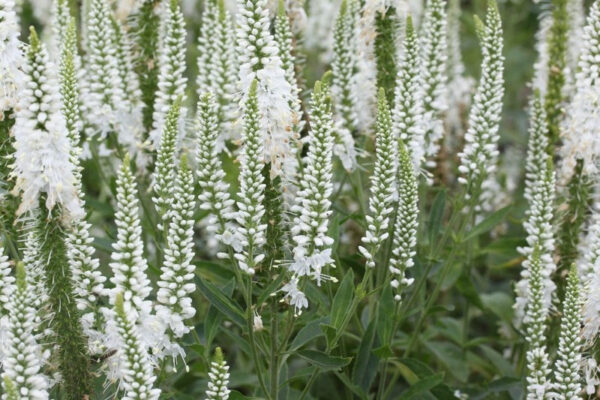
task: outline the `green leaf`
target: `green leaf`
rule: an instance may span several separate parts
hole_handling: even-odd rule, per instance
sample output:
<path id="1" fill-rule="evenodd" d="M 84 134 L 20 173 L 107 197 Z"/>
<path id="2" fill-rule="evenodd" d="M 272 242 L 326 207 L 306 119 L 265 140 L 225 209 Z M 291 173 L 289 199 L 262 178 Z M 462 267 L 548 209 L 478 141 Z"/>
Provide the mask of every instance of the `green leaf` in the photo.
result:
<path id="1" fill-rule="evenodd" d="M 307 343 L 322 335 L 323 331 L 321 326 L 327 323 L 329 319 L 328 317 L 324 317 L 317 319 L 310 322 L 298 331 L 292 342 L 288 351 L 292 352 L 298 349 L 303 346 Z"/>
<path id="2" fill-rule="evenodd" d="M 344 367 L 350 363 L 352 359 L 351 357 L 339 357 L 327 355 L 326 353 L 314 350 L 301 350 L 297 352 L 298 356 L 299 356 L 307 361 L 311 364 L 318 367 L 323 371 L 331 371 L 338 370 Z"/>
<path id="3" fill-rule="evenodd" d="M 510 205 L 496 211 L 490 215 L 478 224 L 464 237 L 463 241 L 467 241 L 482 234 L 487 232 L 498 225 L 499 223 L 503 221 L 511 210 L 512 206 Z"/>
<path id="4" fill-rule="evenodd" d="M 330 323 L 337 331 L 341 328 L 344 320 L 352 310 L 349 309 L 354 296 L 354 274 L 352 270 L 349 270 L 345 275 L 337 291 L 332 304 L 330 316 Z"/>
<path id="5" fill-rule="evenodd" d="M 413 385 L 422 378 L 428 376 L 433 375 L 433 372 L 429 366 L 418 360 L 414 359 L 401 359 L 397 360 L 396 364 L 399 368 L 402 375 L 407 382 L 411 385 Z"/>
<path id="6" fill-rule="evenodd" d="M 197 279 L 196 282 L 198 288 L 202 294 L 206 297 L 209 302 L 233 322 L 241 327 L 245 327 L 245 321 L 244 314 L 241 309 L 226 296 L 215 286 L 211 283 L 202 279 Z"/>
<path id="7" fill-rule="evenodd" d="M 326 338 L 327 343 L 328 347 L 332 346 L 337 334 L 337 330 L 332 326 L 328 324 L 321 324 L 320 327 Z"/>
<path id="8" fill-rule="evenodd" d="M 369 396 L 366 393 L 361 387 L 356 385 L 352 382 L 350 380 L 346 374 L 345 373 L 335 372 L 336 377 L 338 377 L 342 383 L 362 400 L 369 400 Z"/>
<path id="9" fill-rule="evenodd" d="M 427 392 L 437 386 L 443 382 L 444 375 L 443 373 L 439 373 L 424 378 L 418 381 L 405 391 L 402 394 L 399 399 L 406 400 L 415 398 L 415 396 L 423 394 Z"/>
<path id="10" fill-rule="evenodd" d="M 461 294 L 472 304 L 482 310 L 485 308 L 478 292 L 471 280 L 470 276 L 464 270 L 463 273 L 457 281 L 456 283 L 456 287 Z"/>
<path id="11" fill-rule="evenodd" d="M 396 305 L 393 296 L 391 285 L 385 285 L 379 299 L 377 311 L 377 332 L 381 343 L 389 343 L 391 339 L 395 315 Z"/>
<path id="12" fill-rule="evenodd" d="M 486 308 L 488 309 L 502 320 L 508 322 L 513 320 L 513 314 L 514 312 L 513 307 L 514 301 L 512 297 L 506 293 L 502 292 L 494 292 L 487 294 L 482 294 L 481 299 Z"/>
<path id="13" fill-rule="evenodd" d="M 229 400 L 261 400 L 261 398 L 257 397 L 248 397 L 244 395 L 237 391 L 231 391 L 229 396 Z"/>
<path id="14" fill-rule="evenodd" d="M 360 387 L 363 391 L 368 391 L 372 384 L 377 373 L 377 368 L 379 361 L 378 357 L 374 355 L 372 350 L 376 343 L 376 325 L 373 320 L 369 325 L 362 339 L 358 350 L 358 354 L 354 364 L 352 375 L 352 381 Z"/>
<path id="15" fill-rule="evenodd" d="M 460 381 L 465 382 L 467 381 L 469 374 L 469 370 L 465 356 L 465 354 L 461 348 L 449 342 L 440 342 L 426 341 L 425 345 L 444 366 L 450 374 Z"/>
<path id="16" fill-rule="evenodd" d="M 440 231 L 442 220 L 444 215 L 446 199 L 446 191 L 442 189 L 435 198 L 431 209 L 428 227 L 428 231 L 429 243 L 432 250 L 433 248 L 432 244 L 435 243 L 435 240 Z"/>
<path id="17" fill-rule="evenodd" d="M 480 253 L 497 254 L 503 256 L 515 257 L 519 255 L 517 249 L 527 245 L 525 238 L 521 237 L 502 237 L 486 246 L 486 247 L 480 250 Z"/>
<path id="18" fill-rule="evenodd" d="M 233 271 L 218 263 L 206 261 L 200 261 L 195 263 L 196 267 L 196 275 L 205 281 L 209 281 L 220 286 L 224 286 L 230 282 L 234 277 Z"/>
<path id="19" fill-rule="evenodd" d="M 285 274 L 281 274 L 267 286 L 262 291 L 256 302 L 255 308 L 256 306 L 257 310 L 272 294 L 276 292 L 285 278 Z"/>
<path id="20" fill-rule="evenodd" d="M 392 350 L 389 345 L 385 345 L 377 348 L 373 350 L 373 352 L 377 357 L 382 358 L 388 358 L 393 356 L 394 354 Z"/>
<path id="21" fill-rule="evenodd" d="M 488 346 L 482 345 L 478 347 L 482 350 L 485 357 L 489 362 L 493 364 L 497 371 L 501 373 L 502 376 L 509 377 L 515 377 L 515 372 L 511 364 L 499 353 L 495 350 Z"/>

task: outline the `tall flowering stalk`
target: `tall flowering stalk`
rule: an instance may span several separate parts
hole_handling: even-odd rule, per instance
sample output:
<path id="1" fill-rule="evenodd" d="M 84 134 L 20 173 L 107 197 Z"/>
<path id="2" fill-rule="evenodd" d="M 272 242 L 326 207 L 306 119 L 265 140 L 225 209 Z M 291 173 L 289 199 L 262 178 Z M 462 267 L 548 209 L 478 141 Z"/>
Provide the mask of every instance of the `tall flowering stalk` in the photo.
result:
<path id="1" fill-rule="evenodd" d="M 138 193 L 135 180 L 131 170 L 129 156 L 126 156 L 120 169 L 117 178 L 115 223 L 117 227 L 117 242 L 113 244 L 113 249 L 110 266 L 113 272 L 112 282 L 115 286 L 110 300 L 114 303 L 116 294 L 121 294 L 126 302 L 131 303 L 131 309 L 136 312 L 135 319 L 140 318 L 140 314 L 146 314 L 150 312 L 151 302 L 147 299 L 151 291 L 150 282 L 146 274 L 147 262 L 144 256 L 144 248 L 142 238 L 142 231 L 139 214 Z"/>
<path id="2" fill-rule="evenodd" d="M 352 14 L 352 8 L 351 3 L 357 0 L 342 0 L 338 15 L 335 22 L 334 33 L 334 55 L 332 63 L 332 92 L 335 100 L 336 108 L 336 112 L 340 115 L 343 127 L 352 133 L 357 125 L 357 117 L 355 114 L 355 105 L 356 101 L 353 89 L 356 64 L 355 45 L 355 18 Z"/>
<path id="3" fill-rule="evenodd" d="M 143 137 L 144 132 L 143 123 L 143 109 L 142 94 L 138 77 L 134 70 L 133 45 L 131 39 L 130 34 L 123 23 L 112 17 L 111 20 L 113 40 L 115 49 L 115 53 L 117 60 L 119 90 L 122 95 L 122 99 L 116 111 L 116 119 L 115 124 L 118 135 L 119 142 L 136 160 L 136 164 L 141 168 L 145 167 L 148 162 L 148 157 L 143 150 L 147 147 Z"/>
<path id="4" fill-rule="evenodd" d="M 235 42 L 235 34 L 233 18 L 226 8 L 224 0 L 212 1 L 205 2 L 205 8 L 202 20 L 201 30 L 198 40 L 198 49 L 199 53 L 198 62 L 197 92 L 199 97 L 209 92 L 213 93 L 217 105 L 218 125 L 221 130 L 218 144 L 224 139 L 234 137 L 231 126 L 236 114 L 235 102 L 237 86 L 238 63 Z"/>
<path id="5" fill-rule="evenodd" d="M 525 315 L 527 305 L 531 300 L 528 295 L 528 288 L 530 276 L 530 254 L 535 245 L 539 247 L 543 261 L 547 269 L 545 277 L 546 283 L 545 307 L 549 307 L 551 293 L 555 286 L 549 278 L 555 267 L 552 257 L 555 247 L 552 223 L 554 216 L 553 212 L 555 195 L 555 180 L 551 161 L 546 151 L 549 140 L 547 134 L 548 128 L 545 111 L 539 91 L 536 90 L 531 101 L 528 149 L 525 167 L 525 184 L 524 195 L 528 203 L 524 227 L 527 233 L 527 247 L 519 250 L 528 257 L 523 266 L 522 279 L 516 284 L 515 317 L 515 323 L 520 326 Z"/>
<path id="6" fill-rule="evenodd" d="M 598 123 L 600 114 L 598 112 L 598 101 L 600 93 L 600 82 L 598 68 L 598 56 L 600 52 L 598 45 L 600 38 L 600 5 L 594 1 L 581 39 L 582 45 L 576 77 L 575 91 L 572 99 L 566 110 L 566 117 L 560 127 L 562 134 L 563 145 L 559 152 L 562 157 L 560 172 L 560 182 L 567 184 L 567 207 L 563 220 L 559 240 L 560 268 L 567 268 L 577 259 L 577 247 L 579 243 L 579 236 L 591 201 L 590 197 L 592 188 L 593 178 L 598 172 L 597 162 L 600 143 L 598 139 Z"/>
<path id="7" fill-rule="evenodd" d="M 21 69 L 24 59 L 20 46 L 19 37 L 20 30 L 18 24 L 14 1 L 10 0 L 2 0 L 0 3 L 0 20 L 4 26 L 0 34 L 0 74 L 2 83 L 0 86 L 0 126 L 3 125 L 10 115 L 18 100 L 17 93 L 17 86 L 22 83 L 23 74 Z"/>
<path id="8" fill-rule="evenodd" d="M 52 332 L 47 323 L 52 319 L 52 311 L 49 306 L 49 302 L 48 291 L 46 285 L 44 265 L 43 260 L 40 259 L 40 252 L 41 246 L 39 234 L 33 227 L 28 227 L 24 235 L 24 242 L 21 249 L 22 255 L 22 260 L 28 270 L 26 275 L 28 290 L 32 292 L 32 300 L 31 305 L 36 311 L 37 315 L 41 322 L 38 327 L 38 331 L 35 333 L 39 335 L 40 342 L 43 337 L 45 342 L 49 341 L 47 337 L 51 337 Z M 74 291 L 77 293 L 77 286 Z"/>
<path id="9" fill-rule="evenodd" d="M 552 295 L 556 287 L 550 278 L 556 267 L 552 255 L 555 248 L 554 231 L 552 223 L 554 215 L 556 182 L 551 160 L 547 158 L 542 174 L 542 180 L 536 184 L 531 193 L 524 227 L 527 234 L 527 246 L 518 250 L 528 258 L 524 262 L 520 281 L 516 284 L 515 317 L 515 324 L 520 325 L 523 321 L 528 304 L 532 301 L 528 289 L 531 273 L 531 253 L 536 246 L 539 248 L 541 261 L 543 265 L 544 305 L 547 311 L 550 307 Z"/>
<path id="10" fill-rule="evenodd" d="M 16 153 L 14 170 L 17 180 L 15 191 L 23 196 L 18 212 L 22 214 L 40 207 L 37 229 L 40 240 L 40 259 L 43 263 L 50 306 L 54 315 L 50 322 L 50 326 L 55 335 L 58 362 L 63 381 L 62 385 L 68 399 L 79 399 L 90 394 L 91 382 L 87 350 L 76 302 L 72 280 L 72 271 L 68 268 L 65 225 L 81 217 L 83 213 L 79 199 L 75 176 L 76 169 L 71 160 L 72 150 L 65 122 L 60 109 L 60 100 L 54 67 L 50 61 L 46 50 L 32 28 L 27 56 L 25 87 L 21 94 L 20 105 L 14 132 Z"/>
<path id="11" fill-rule="evenodd" d="M 389 268 L 393 278 L 391 284 L 396 293 L 395 298 L 396 301 L 401 301 L 402 292 L 411 285 L 414 279 L 406 277 L 406 271 L 414 265 L 414 258 L 416 254 L 417 235 L 419 211 L 418 204 L 418 192 L 417 179 L 414 167 L 410 153 L 404 142 L 400 139 L 398 143 L 399 162 L 398 169 L 398 194 L 397 213 L 392 246 L 392 254 Z"/>
<path id="12" fill-rule="evenodd" d="M 282 69 L 284 70 L 286 80 L 291 87 L 293 97 L 290 101 L 290 107 L 293 111 L 295 120 L 293 123 L 294 132 L 299 135 L 303 127 L 302 114 L 302 107 L 300 99 L 300 91 L 296 75 L 296 59 L 294 54 L 293 35 L 291 28 L 291 22 L 286 12 L 285 4 L 284 0 L 279 0 L 277 15 L 275 21 L 275 31 L 274 38 L 278 48 L 278 53 L 282 63 Z"/>
<path id="13" fill-rule="evenodd" d="M 355 57 L 356 61 L 356 72 L 354 76 L 354 84 L 352 88 L 354 92 L 355 106 L 355 114 L 357 118 L 357 127 L 359 131 L 364 132 L 370 129 L 374 122 L 375 111 L 377 107 L 377 75 L 378 71 L 377 66 L 377 58 L 375 46 L 375 41 L 378 35 L 376 23 L 377 14 L 383 12 L 386 8 L 385 2 L 379 1 L 373 1 L 367 2 L 355 1 L 350 3 L 351 7 L 350 11 L 355 21 L 355 31 L 354 36 L 356 53 Z"/>
<path id="14" fill-rule="evenodd" d="M 157 310 L 157 315 L 165 320 L 176 338 L 181 337 L 191 329 L 185 322 L 195 315 L 196 311 L 192 304 L 191 293 L 195 290 L 194 277 L 195 266 L 191 263 L 195 253 L 193 248 L 195 202 L 193 174 L 187 164 L 187 159 L 185 155 L 181 161 L 175 181 L 172 200 L 170 204 L 171 212 L 170 223 L 168 227 L 167 242 L 161 276 L 157 284 L 159 288 L 157 294 L 158 303 Z"/>
<path id="15" fill-rule="evenodd" d="M 216 67 L 215 59 L 216 54 L 214 53 L 216 46 L 219 7 L 216 0 L 206 0 L 203 5 L 202 15 L 200 21 L 200 29 L 198 37 L 198 56 L 197 61 L 198 75 L 196 79 L 197 92 L 199 97 L 203 94 L 212 91 L 213 87 L 213 83 L 210 78 L 212 69 Z"/>
<path id="16" fill-rule="evenodd" d="M 143 347 L 137 327 L 130 308 L 131 304 L 125 300 L 122 294 L 118 293 L 115 297 L 114 310 L 108 313 L 108 317 L 109 325 L 106 330 L 117 336 L 119 344 L 118 351 L 118 356 L 120 360 L 120 389 L 123 393 L 122 399 L 131 400 L 139 400 L 143 399 L 152 400 L 158 400 L 161 390 L 154 387 L 156 379 L 153 373 L 153 366 L 144 347 Z"/>
<path id="17" fill-rule="evenodd" d="M 8 314 L 6 332 L 6 343 L 7 353 L 2 361 L 3 369 L 3 388 L 6 393 L 18 393 L 17 399 L 48 400 L 49 379 L 42 372 L 44 360 L 41 347 L 36 340 L 37 321 L 36 310 L 32 305 L 35 295 L 33 291 L 29 290 L 26 277 L 25 267 L 22 263 L 17 265 L 16 284 L 13 289 L 10 300 L 6 304 Z"/>
<path id="18" fill-rule="evenodd" d="M 460 0 L 449 0 L 448 17 L 448 73 L 449 77 L 448 86 L 448 111 L 446 121 L 448 126 L 451 130 L 453 142 L 449 142 L 450 149 L 455 148 L 463 133 L 463 116 L 471 101 L 471 94 L 475 81 L 470 77 L 465 76 L 465 67 L 461 53 L 460 23 L 461 9 Z"/>
<path id="19" fill-rule="evenodd" d="M 308 153 L 304 160 L 296 202 L 292 210 L 297 215 L 294 219 L 292 231 L 293 239 L 296 244 L 293 250 L 294 259 L 289 269 L 293 276 L 290 282 L 284 286 L 285 297 L 294 308 L 297 314 L 301 313 L 303 308 L 308 307 L 308 302 L 298 287 L 298 283 L 301 278 L 306 277 L 316 281 L 319 286 L 322 280 L 328 277 L 322 273 L 326 267 L 333 266 L 334 261 L 331 256 L 334 239 L 328 236 L 329 218 L 332 212 L 330 198 L 333 191 L 333 166 L 332 162 L 333 148 L 333 127 L 331 102 L 329 88 L 327 83 L 316 82 L 312 97 L 311 128 L 308 138 Z M 385 124 L 389 136 L 389 110 Z"/>
<path id="20" fill-rule="evenodd" d="M 0 319 L 4 316 L 8 315 L 6 305 L 9 299 L 13 289 L 14 277 L 11 276 L 12 269 L 7 257 L 4 253 L 4 248 L 0 246 Z"/>
<path id="21" fill-rule="evenodd" d="M 198 185 L 201 189 L 198 199 L 200 208 L 209 212 L 207 223 L 207 232 L 216 234 L 217 238 L 225 244 L 233 246 L 236 251 L 240 250 L 238 242 L 234 241 L 234 237 L 231 222 L 235 215 L 233 208 L 234 202 L 229 193 L 229 186 L 225 181 L 225 173 L 218 154 L 217 140 L 219 135 L 217 107 L 213 96 L 205 93 L 199 100 L 196 123 L 196 156 Z"/>
<path id="22" fill-rule="evenodd" d="M 585 341 L 586 348 L 592 346 L 595 342 L 597 335 L 600 330 L 600 292 L 593 289 L 600 285 L 600 213 L 596 206 L 590 218 L 590 224 L 586 238 L 587 246 L 586 250 L 582 256 L 580 275 L 585 287 L 583 310 L 583 327 L 581 333 Z"/>
<path id="23" fill-rule="evenodd" d="M 99 270 L 99 260 L 94 257 L 93 239 L 89 232 L 91 225 L 83 217 L 74 222 L 67 236 L 67 257 L 73 276 L 74 289 L 77 296 L 77 307 L 83 314 L 84 329 L 88 331 L 95 324 L 98 313 L 98 300 L 105 295 L 104 283 L 106 279 Z M 77 38 L 76 33 L 76 26 L 74 18 L 70 18 L 69 23 L 62 37 L 61 48 L 60 77 L 60 89 L 62 104 L 62 112 L 65 117 L 67 129 L 72 148 L 71 161 L 74 166 L 74 173 L 79 201 L 84 207 L 84 195 L 82 185 L 82 168 L 79 161 L 80 148 L 80 132 L 82 128 L 80 105 L 80 93 L 77 76 L 76 65 Z M 87 332 L 88 336 L 93 336 Z"/>
<path id="24" fill-rule="evenodd" d="M 479 27 L 483 56 L 480 81 L 469 116 L 469 128 L 465 135 L 465 143 L 463 151 L 459 154 L 461 161 L 459 168 L 461 175 L 459 180 L 465 187 L 467 200 L 477 208 L 485 208 L 485 204 L 479 205 L 482 201 L 489 200 L 490 193 L 486 193 L 495 178 L 495 170 L 497 169 L 499 130 L 502 108 L 502 102 L 504 91 L 504 83 L 503 74 L 504 66 L 502 30 L 500 15 L 495 1 L 490 0 L 485 25 Z"/>
<path id="25" fill-rule="evenodd" d="M 229 380 L 229 367 L 224 359 L 221 348 L 217 348 L 212 362 L 210 367 L 208 388 L 206 392 L 206 400 L 228 400 L 229 398 L 230 391 L 227 387 Z"/>
<path id="26" fill-rule="evenodd" d="M 360 252 L 366 259 L 366 265 L 370 268 L 375 268 L 375 257 L 379 249 L 389 235 L 389 229 L 390 215 L 393 210 L 393 202 L 396 192 L 395 188 L 397 144 L 393 133 L 391 117 L 384 90 L 382 88 L 379 93 L 376 142 L 376 155 L 375 165 L 371 179 L 370 214 L 365 217 L 367 222 L 367 230 L 362 240 L 366 247 L 359 247 Z"/>
<path id="27" fill-rule="evenodd" d="M 92 0 L 86 23 L 86 33 L 85 42 L 87 47 L 86 60 L 87 75 L 86 79 L 89 93 L 85 93 L 86 108 L 90 113 L 87 117 L 87 122 L 95 128 L 95 133 L 99 133 L 103 136 L 114 130 L 116 121 L 116 110 L 121 107 L 124 100 L 124 94 L 119 83 L 119 65 L 113 27 L 111 23 L 111 13 L 108 2 L 104 0 Z"/>
<path id="28" fill-rule="evenodd" d="M 582 356 L 581 352 L 582 348 L 580 332 L 581 318 L 581 294 L 580 283 L 576 267 L 573 265 L 568 275 L 566 291 L 563 303 L 563 313 L 560 328 L 560 333 L 558 349 L 558 358 L 556 362 L 555 381 L 553 385 L 554 398 L 561 400 L 578 400 L 582 399 L 580 394 L 582 390 L 580 371 Z"/>
<path id="29" fill-rule="evenodd" d="M 436 164 L 435 158 L 440 148 L 440 142 L 443 138 L 444 130 L 443 122 L 444 114 L 447 110 L 447 44 L 446 0 L 428 0 L 422 24 L 421 49 L 421 69 L 423 85 L 423 99 L 424 115 L 423 120 L 428 122 L 424 128 L 426 162 L 428 167 L 433 168 Z"/>
<path id="30" fill-rule="evenodd" d="M 422 162 L 424 154 L 424 134 L 422 117 L 423 111 L 423 97 L 419 44 L 413 26 L 412 19 L 409 15 L 406 21 L 406 29 L 403 44 L 403 50 L 400 56 L 398 70 L 398 74 L 396 78 L 395 106 L 393 110 L 393 123 L 394 133 L 406 144 L 413 159 L 414 166 L 417 171 Z"/>
<path id="31" fill-rule="evenodd" d="M 160 139 L 153 178 L 154 179 L 153 188 L 155 194 L 152 198 L 162 222 L 159 229 L 166 229 L 168 225 L 170 207 L 173 197 L 173 184 L 176 174 L 176 150 L 179 133 L 179 124 L 181 109 L 181 103 L 179 98 L 171 106 L 165 118 L 163 129 Z"/>
<path id="32" fill-rule="evenodd" d="M 4 253 L 4 248 L 0 246 L 0 337 L 5 337 L 8 324 L 9 312 L 7 305 L 14 290 L 14 285 L 15 279 L 12 275 L 12 271 L 13 269 L 7 257 Z M 2 345 L 0 345 L 0 364 L 2 363 L 5 356 L 5 351 Z"/>
<path id="33" fill-rule="evenodd" d="M 169 0 L 165 7 L 160 33 L 160 40 L 158 64 L 159 71 L 158 76 L 158 86 L 154 106 L 152 131 L 150 131 L 150 139 L 153 146 L 157 149 L 160 143 L 166 121 L 166 117 L 173 104 L 179 99 L 183 103 L 185 99 L 185 89 L 187 81 L 185 74 L 186 42 L 186 31 L 184 19 L 179 5 L 178 0 Z M 182 111 L 181 118 L 186 114 Z"/>
<path id="34" fill-rule="evenodd" d="M 283 190 L 292 189 L 298 165 L 297 154 L 300 146 L 298 133 L 293 130 L 294 122 L 299 118 L 290 107 L 294 100 L 292 88 L 288 81 L 279 56 L 277 45 L 270 31 L 270 19 L 267 0 L 238 0 L 239 13 L 237 17 L 238 23 L 237 37 L 238 51 L 240 62 L 239 74 L 240 80 L 240 86 L 247 100 L 253 81 L 256 80 L 257 103 L 259 116 L 258 122 L 261 129 L 265 131 L 264 142 L 264 156 L 265 162 L 270 164 L 270 181 L 279 179 Z"/>
<path id="35" fill-rule="evenodd" d="M 550 370 L 550 363 L 545 343 L 546 336 L 545 334 L 548 312 L 548 308 L 545 304 L 545 269 L 542 258 L 541 248 L 536 244 L 532 252 L 528 255 L 529 267 L 529 283 L 527 291 L 527 295 L 530 301 L 527 305 L 524 321 L 526 327 L 525 334 L 527 345 L 526 362 L 527 360 L 527 373 L 526 377 L 527 385 L 527 400 L 536 400 L 548 398 L 550 386 L 549 378 Z"/>
<path id="36" fill-rule="evenodd" d="M 22 67 L 25 60 L 19 38 L 20 31 L 15 10 L 15 3 L 11 0 L 1 0 L 0 5 L 0 19 L 2 26 L 0 33 L 0 225 L 1 229 L 7 233 L 5 244 L 8 248 L 16 246 L 10 240 L 18 235 L 14 223 L 16 210 L 18 205 L 17 200 L 8 195 L 13 185 L 10 178 L 14 150 L 13 145 L 12 131 L 15 121 L 15 108 L 18 102 L 18 89 L 23 83 L 23 72 Z"/>
<path id="37" fill-rule="evenodd" d="M 237 206 L 239 210 L 236 216 L 236 220 L 238 224 L 237 232 L 241 242 L 241 250 L 236 252 L 235 257 L 241 270 L 252 276 L 266 255 L 260 250 L 266 241 L 266 233 L 267 227 L 263 220 L 265 209 L 263 204 L 265 188 L 264 178 L 262 171 L 264 165 L 262 137 L 260 127 L 257 93 L 257 85 L 255 81 L 250 87 L 246 103 L 244 119 L 244 127 L 242 135 L 243 146 L 239 157 L 240 163 L 239 189 Z"/>
<path id="38" fill-rule="evenodd" d="M 548 135 L 548 127 L 546 114 L 543 105 L 540 93 L 537 89 L 533 95 L 530 105 L 530 121 L 528 147 L 525 168 L 525 181 L 524 196 L 528 201 L 532 201 L 532 197 L 537 184 L 542 181 L 545 163 L 547 162 L 547 147 L 549 142 Z"/>

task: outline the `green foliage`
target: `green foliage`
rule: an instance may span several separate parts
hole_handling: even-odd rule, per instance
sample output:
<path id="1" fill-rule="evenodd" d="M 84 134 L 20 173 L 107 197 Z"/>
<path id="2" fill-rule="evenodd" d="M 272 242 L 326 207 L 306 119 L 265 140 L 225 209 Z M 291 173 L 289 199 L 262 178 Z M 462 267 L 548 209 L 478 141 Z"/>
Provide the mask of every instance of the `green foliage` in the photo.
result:
<path id="1" fill-rule="evenodd" d="M 569 26 L 569 17 L 567 9 L 567 4 L 568 0 L 553 0 L 552 25 L 548 38 L 549 54 L 548 79 L 545 100 L 545 106 L 548 120 L 549 136 L 549 147 L 548 151 L 550 155 L 554 155 L 554 146 L 558 143 L 560 136 L 560 122 L 562 114 L 562 106 L 565 96 L 564 92 L 566 60 Z"/>

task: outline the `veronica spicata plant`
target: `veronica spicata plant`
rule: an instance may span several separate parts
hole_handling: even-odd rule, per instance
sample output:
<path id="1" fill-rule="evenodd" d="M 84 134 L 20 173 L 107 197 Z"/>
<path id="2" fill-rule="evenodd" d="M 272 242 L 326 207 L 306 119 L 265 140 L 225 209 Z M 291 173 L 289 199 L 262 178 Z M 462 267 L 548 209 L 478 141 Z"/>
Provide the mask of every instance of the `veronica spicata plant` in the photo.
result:
<path id="1" fill-rule="evenodd" d="M 433 398 L 438 399 L 581 399 L 595 396 L 600 386 L 600 206 L 595 202 L 598 162 L 597 118 L 600 3 L 575 0 L 489 2 L 484 23 L 472 17 L 482 6 L 457 0 L 404 1 L 378 0 L 144 0 L 138 1 L 0 0 L 0 398 L 9 400 L 122 398 L 127 399 L 287 400 Z M 30 38 L 20 35 L 34 25 Z"/>

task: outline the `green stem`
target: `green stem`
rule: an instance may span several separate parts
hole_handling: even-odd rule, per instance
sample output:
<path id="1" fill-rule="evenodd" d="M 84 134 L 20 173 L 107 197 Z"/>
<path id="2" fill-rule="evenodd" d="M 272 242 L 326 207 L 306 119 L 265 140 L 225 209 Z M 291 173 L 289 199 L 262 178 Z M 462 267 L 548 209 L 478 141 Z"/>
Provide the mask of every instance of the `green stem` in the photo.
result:
<path id="1" fill-rule="evenodd" d="M 87 344 L 81 324 L 79 311 L 77 310 L 72 280 L 71 272 L 68 267 L 66 253 L 65 234 L 56 210 L 51 212 L 48 220 L 44 219 L 46 208 L 42 207 L 38 228 L 41 236 L 40 260 L 46 260 L 45 268 L 48 299 L 53 315 L 50 321 L 50 326 L 57 344 L 58 367 L 62 376 L 62 386 L 68 400 L 79 400 L 91 397 L 92 379 L 90 368 L 90 357 L 88 353 Z"/>
<path id="2" fill-rule="evenodd" d="M 277 340 L 278 334 L 278 328 L 277 305 L 277 301 L 274 297 L 271 300 L 271 321 L 270 344 L 271 360 L 270 364 L 271 376 L 271 398 L 274 400 L 278 400 L 279 370 L 279 357 Z"/>
<path id="3" fill-rule="evenodd" d="M 250 345 L 251 355 L 256 370 L 259 383 L 267 399 L 272 400 L 264 380 L 262 368 L 258 359 L 257 352 L 257 347 L 254 335 L 253 327 L 254 323 L 253 318 L 254 318 L 252 306 L 252 279 L 250 276 L 246 292 L 246 316 L 248 333 Z"/>

